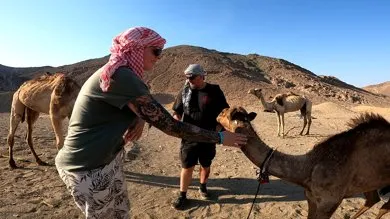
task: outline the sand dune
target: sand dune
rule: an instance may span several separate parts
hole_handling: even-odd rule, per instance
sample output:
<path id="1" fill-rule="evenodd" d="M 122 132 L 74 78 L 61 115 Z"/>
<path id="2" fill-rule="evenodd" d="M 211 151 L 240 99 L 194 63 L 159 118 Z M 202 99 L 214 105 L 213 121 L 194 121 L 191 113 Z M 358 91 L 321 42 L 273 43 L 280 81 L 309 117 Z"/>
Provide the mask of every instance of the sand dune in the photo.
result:
<path id="1" fill-rule="evenodd" d="M 326 114 L 341 114 L 339 115 L 348 114 L 354 113 L 354 111 L 352 110 L 332 102 L 326 102 L 316 105 L 313 106 L 313 113 Z"/>
<path id="2" fill-rule="evenodd" d="M 390 110 L 389 106 L 388 108 L 378 107 L 368 106 L 360 105 L 362 106 L 357 106 L 352 108 L 353 111 L 361 113 L 367 112 L 372 113 L 377 113 L 383 116 L 388 119 L 390 119 Z"/>

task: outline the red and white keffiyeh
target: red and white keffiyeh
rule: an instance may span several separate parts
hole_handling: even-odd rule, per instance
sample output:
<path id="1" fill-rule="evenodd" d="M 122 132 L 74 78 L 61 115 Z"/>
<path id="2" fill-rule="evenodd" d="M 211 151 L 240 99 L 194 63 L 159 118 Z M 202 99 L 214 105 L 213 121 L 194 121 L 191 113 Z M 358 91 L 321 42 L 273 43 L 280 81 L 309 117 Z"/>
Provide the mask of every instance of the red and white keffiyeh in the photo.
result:
<path id="1" fill-rule="evenodd" d="M 143 65 L 143 55 L 145 47 L 154 46 L 163 48 L 166 42 L 167 41 L 157 33 L 149 28 L 143 27 L 136 27 L 127 30 L 114 38 L 112 45 L 110 49 L 111 55 L 108 62 L 102 67 L 102 72 L 100 78 L 101 79 L 100 86 L 104 93 L 108 90 L 110 83 L 110 79 L 118 67 L 126 66 L 132 69 L 138 77 L 143 78 L 143 72 L 144 74 Z"/>

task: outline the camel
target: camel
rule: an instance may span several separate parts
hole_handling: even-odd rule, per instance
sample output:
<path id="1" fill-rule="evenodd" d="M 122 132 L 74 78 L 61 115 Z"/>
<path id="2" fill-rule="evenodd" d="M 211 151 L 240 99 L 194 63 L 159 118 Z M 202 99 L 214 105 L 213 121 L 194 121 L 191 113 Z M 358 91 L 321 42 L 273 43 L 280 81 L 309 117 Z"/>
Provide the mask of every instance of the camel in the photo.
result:
<path id="1" fill-rule="evenodd" d="M 285 125 L 284 120 L 284 113 L 292 112 L 300 110 L 301 115 L 304 119 L 304 123 L 300 135 L 302 135 L 306 125 L 308 126 L 307 131 L 304 135 L 308 135 L 310 130 L 311 122 L 312 116 L 311 118 L 312 103 L 307 97 L 298 95 L 291 92 L 284 94 L 277 94 L 271 102 L 266 102 L 259 88 L 257 88 L 248 90 L 248 94 L 252 94 L 259 98 L 266 112 L 271 112 L 276 111 L 277 115 L 278 123 L 278 136 L 284 137 L 284 129 Z"/>
<path id="2" fill-rule="evenodd" d="M 344 198 L 363 193 L 366 198 L 365 205 L 351 218 L 356 218 L 380 200 L 377 190 L 390 184 L 390 124 L 380 116 L 375 114 L 364 114 L 352 120 L 349 124 L 351 129 L 332 136 L 314 146 L 312 150 L 303 155 L 291 155 L 272 149 L 262 141 L 253 128 L 250 122 L 258 115 L 253 112 L 249 113 L 242 107 L 225 108 L 216 119 L 228 131 L 247 134 L 248 138 L 247 144 L 241 148 L 246 157 L 254 164 L 261 169 L 262 176 L 272 175 L 289 182 L 302 186 L 308 203 L 308 219 L 326 219 L 331 217 Z M 390 210 L 390 202 L 386 202 L 381 208 L 377 218 L 378 219 Z"/>
<path id="3" fill-rule="evenodd" d="M 60 73 L 52 74 L 53 75 L 46 73 L 41 76 L 23 83 L 14 94 L 11 107 L 10 118 L 10 127 L 7 139 L 9 150 L 9 165 L 12 169 L 17 167 L 13 158 L 14 134 L 20 122 L 24 122 L 25 118 L 27 121 L 27 128 L 26 141 L 38 165 L 48 165 L 40 159 L 34 150 L 32 138 L 33 125 L 38 118 L 40 113 L 49 114 L 52 126 L 54 130 L 56 138 L 56 145 L 58 150 L 64 145 L 64 139 L 62 127 L 62 122 L 66 117 L 70 118 L 71 113 L 73 109 L 74 103 L 81 87 L 72 79 Z"/>

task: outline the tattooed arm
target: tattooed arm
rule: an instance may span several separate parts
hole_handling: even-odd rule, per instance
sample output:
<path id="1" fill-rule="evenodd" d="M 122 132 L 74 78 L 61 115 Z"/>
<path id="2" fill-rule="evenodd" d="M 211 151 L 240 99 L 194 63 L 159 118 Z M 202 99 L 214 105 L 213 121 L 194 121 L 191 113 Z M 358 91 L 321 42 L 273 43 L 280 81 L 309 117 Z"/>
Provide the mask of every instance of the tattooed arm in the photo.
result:
<path id="1" fill-rule="evenodd" d="M 141 96 L 132 101 L 128 103 L 129 108 L 145 121 L 151 124 L 165 133 L 169 135 L 194 141 L 203 142 L 218 143 L 220 139 L 218 133 L 214 131 L 205 130 L 193 125 L 175 120 L 165 108 L 160 104 L 150 95 L 144 95 L 146 96 Z M 240 146 L 246 144 L 246 136 L 225 131 L 223 134 L 224 135 L 223 144 L 227 146 Z"/>
<path id="2" fill-rule="evenodd" d="M 140 117 L 147 122 L 151 124 L 165 133 L 169 135 L 195 141 L 203 142 L 218 143 L 219 141 L 219 137 L 217 132 L 205 130 L 193 125 L 175 120 L 165 108 L 160 104 L 150 95 L 146 95 L 137 98 L 133 101 L 128 104 L 129 108 L 133 111 Z"/>

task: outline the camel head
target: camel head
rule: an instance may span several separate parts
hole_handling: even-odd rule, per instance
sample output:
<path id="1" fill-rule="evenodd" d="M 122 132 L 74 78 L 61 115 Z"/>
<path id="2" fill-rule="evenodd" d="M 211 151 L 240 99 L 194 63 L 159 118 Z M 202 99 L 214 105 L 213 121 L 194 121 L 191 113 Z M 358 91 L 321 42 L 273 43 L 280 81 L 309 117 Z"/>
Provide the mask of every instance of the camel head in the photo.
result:
<path id="1" fill-rule="evenodd" d="M 254 95 L 261 100 L 264 108 L 263 112 L 268 112 L 273 113 L 274 111 L 274 102 L 267 102 L 265 101 L 262 93 L 262 89 L 258 88 L 253 88 L 248 91 L 248 94 L 250 94 Z"/>
<path id="2" fill-rule="evenodd" d="M 260 167 L 269 149 L 268 147 L 260 147 L 265 145 L 258 136 L 256 132 L 252 127 L 251 123 L 257 115 L 257 114 L 253 112 L 249 113 L 242 107 L 230 107 L 232 108 L 227 108 L 222 111 L 217 118 L 217 122 L 218 122 L 228 131 L 236 133 L 240 133 L 244 134 L 248 137 L 248 141 L 246 145 L 240 148 L 247 158 L 252 161 L 252 163 L 259 167 Z"/>
<path id="3" fill-rule="evenodd" d="M 252 112 L 248 113 L 243 107 L 238 107 L 234 106 L 236 107 L 227 108 L 222 111 L 218 116 L 217 118 L 217 122 L 221 124 L 225 129 L 231 132 L 239 132 L 239 129 L 247 128 L 252 125 L 249 123 L 258 115 L 254 112 Z"/>

